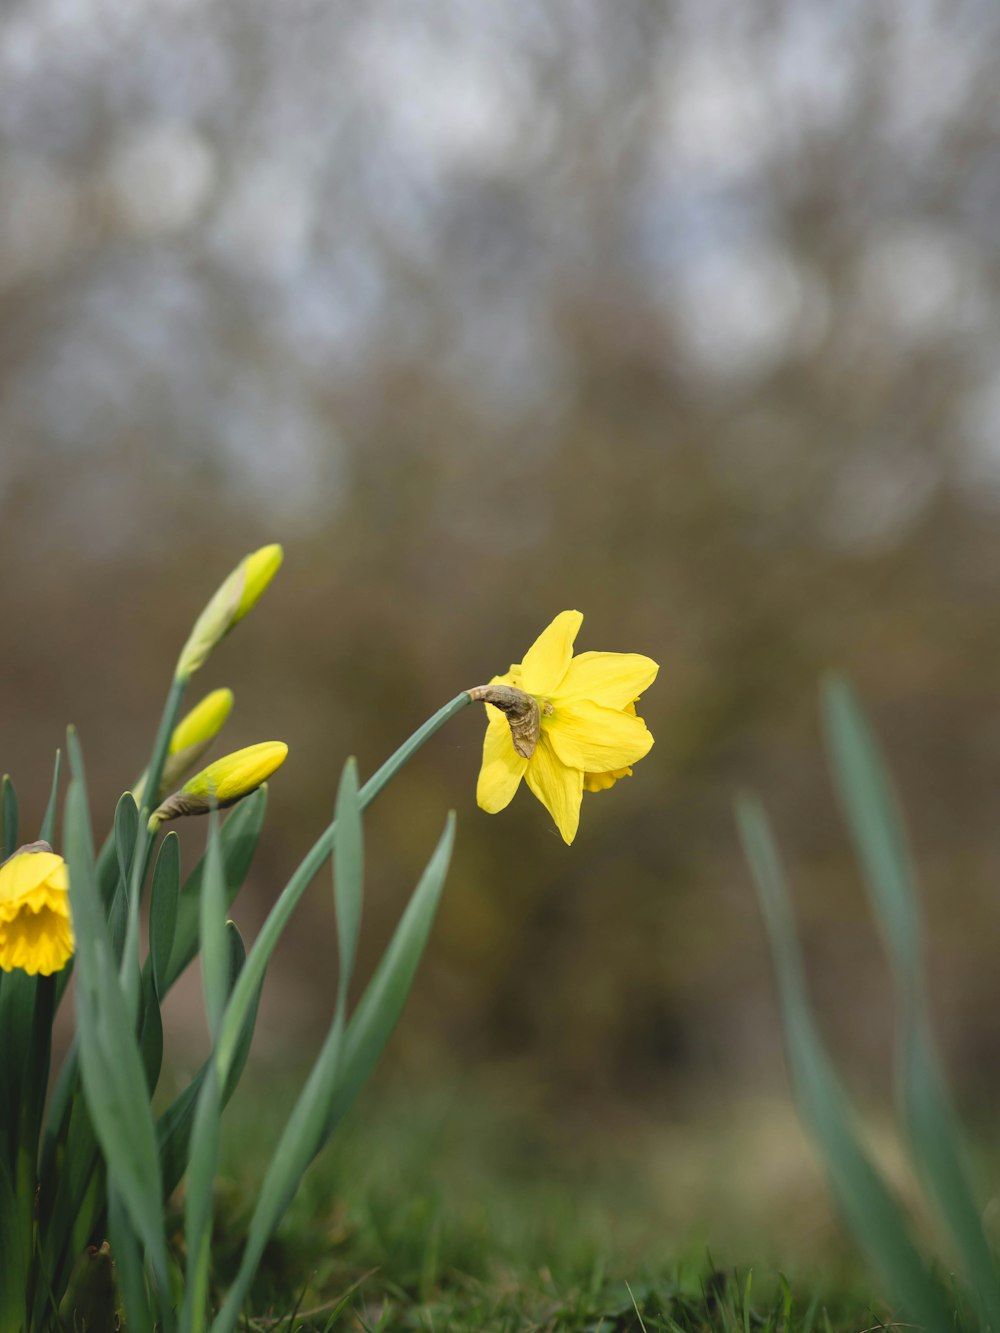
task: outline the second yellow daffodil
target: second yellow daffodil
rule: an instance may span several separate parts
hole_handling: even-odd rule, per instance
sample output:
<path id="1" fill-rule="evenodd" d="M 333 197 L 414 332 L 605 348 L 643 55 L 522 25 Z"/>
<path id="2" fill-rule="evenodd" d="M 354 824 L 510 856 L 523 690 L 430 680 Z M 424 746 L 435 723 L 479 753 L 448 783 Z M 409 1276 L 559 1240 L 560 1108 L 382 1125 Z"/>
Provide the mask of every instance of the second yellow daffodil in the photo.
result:
<path id="1" fill-rule="evenodd" d="M 74 939 L 70 914 L 68 873 L 65 861 L 45 843 L 37 843 L 20 849 L 0 866 L 0 968 L 47 976 L 63 969 L 73 953 Z"/>
<path id="2" fill-rule="evenodd" d="M 638 654 L 589 652 L 573 657 L 573 646 L 583 618 L 578 611 L 563 611 L 546 628 L 517 665 L 469 694 L 486 702 L 488 723 L 477 790 L 478 805 L 492 814 L 508 806 L 523 778 L 552 816 L 564 840 L 570 844 L 576 835 L 584 790 L 601 791 L 631 772 L 631 766 L 649 752 L 654 739 L 635 709 L 635 702 L 655 678 L 659 667 L 651 658 Z M 504 711 L 489 699 L 500 700 Z"/>

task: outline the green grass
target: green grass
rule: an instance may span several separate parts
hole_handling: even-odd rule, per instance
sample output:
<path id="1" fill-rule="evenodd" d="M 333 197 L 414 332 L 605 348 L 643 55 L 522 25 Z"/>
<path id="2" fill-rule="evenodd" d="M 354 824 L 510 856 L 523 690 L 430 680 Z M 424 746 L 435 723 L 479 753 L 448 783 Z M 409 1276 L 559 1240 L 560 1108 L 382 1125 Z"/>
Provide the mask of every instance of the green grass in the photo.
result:
<path id="1" fill-rule="evenodd" d="M 646 1148 L 657 1136 L 622 1132 L 609 1116 L 597 1127 L 591 1117 L 554 1117 L 494 1089 L 424 1092 L 383 1086 L 365 1100 L 313 1168 L 264 1257 L 244 1326 L 252 1330 L 465 1333 L 608 1333 L 715 1330 L 725 1333 L 810 1333 L 883 1327 L 890 1319 L 836 1229 L 824 1230 L 820 1251 L 793 1259 L 784 1278 L 767 1231 L 748 1224 L 753 1208 L 735 1229 L 719 1218 L 721 1252 L 711 1243 L 711 1222 L 690 1198 L 691 1231 L 685 1237 L 661 1206 L 670 1185 L 669 1158 L 653 1172 Z M 234 1270 L 267 1147 L 283 1110 L 280 1088 L 241 1089 L 223 1144 L 223 1185 L 216 1198 L 214 1282 L 220 1294 Z M 810 1224 L 807 1217 L 775 1217 L 776 1234 Z M 705 1180 L 710 1199 L 725 1197 L 717 1179 Z M 705 1137 L 714 1141 L 719 1131 L 705 1118 Z M 775 1201 L 769 1197 L 760 1199 L 761 1216 Z"/>

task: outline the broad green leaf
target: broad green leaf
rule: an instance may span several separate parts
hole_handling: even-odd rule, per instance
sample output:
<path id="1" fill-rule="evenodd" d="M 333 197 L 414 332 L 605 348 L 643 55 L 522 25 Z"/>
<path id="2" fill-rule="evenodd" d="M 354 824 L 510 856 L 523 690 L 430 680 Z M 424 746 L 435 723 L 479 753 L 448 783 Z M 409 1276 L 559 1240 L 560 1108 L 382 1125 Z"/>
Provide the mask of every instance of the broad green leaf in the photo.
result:
<path id="1" fill-rule="evenodd" d="M 48 801 L 39 833 L 39 839 L 52 845 L 55 831 L 55 823 L 58 805 L 58 792 L 61 773 L 61 751 L 57 749 L 55 756 L 52 782 Z"/>
<path id="2" fill-rule="evenodd" d="M 211 1333 L 227 1333 L 233 1329 L 267 1243 L 281 1219 L 306 1170 L 371 1072 L 399 1017 L 429 935 L 449 863 L 454 837 L 454 814 L 449 814 L 444 830 L 345 1037 L 341 1005 L 308 1080 L 287 1123 L 269 1167 L 255 1209 L 238 1274 L 213 1325 Z M 338 799 L 338 842 L 341 832 L 340 815 L 346 811 L 350 820 L 356 820 L 356 782 L 351 790 L 350 763 L 345 771 Z M 353 854 L 360 874 L 360 827 L 351 830 L 358 842 Z"/>
<path id="3" fill-rule="evenodd" d="M 165 837 L 160 846 L 153 874 L 150 903 L 149 930 L 149 944 L 153 983 L 157 997 L 162 1000 L 166 992 L 169 963 L 174 942 L 180 889 L 180 855 L 178 835 L 172 830 Z"/>
<path id="4" fill-rule="evenodd" d="M 1000 1277 L 980 1220 L 980 1210 L 973 1191 L 964 1140 L 934 1048 L 928 1016 L 927 982 L 922 963 L 919 895 L 909 841 L 890 778 L 875 739 L 851 686 L 835 679 L 824 688 L 824 709 L 828 743 L 840 798 L 865 875 L 869 896 L 891 958 L 901 1016 L 898 1086 L 903 1113 L 917 1166 L 951 1235 L 979 1300 L 982 1321 L 1000 1330 Z"/>
<path id="5" fill-rule="evenodd" d="M 69 759 L 73 776 L 66 802 L 66 846 L 77 948 L 77 1012 L 81 1073 L 94 1131 L 108 1165 L 110 1181 L 119 1191 L 133 1226 L 141 1237 L 161 1291 L 169 1289 L 160 1177 L 154 1126 L 148 1102 L 145 1073 L 113 961 L 96 882 L 93 850 L 80 750 L 75 734 L 69 733 Z"/>
<path id="6" fill-rule="evenodd" d="M 227 908 L 232 903 L 242 886 L 251 864 L 266 813 L 267 795 L 265 785 L 239 803 L 222 826 L 219 837 L 225 874 Z M 197 954 L 200 923 L 200 902 L 207 859 L 202 858 L 180 892 L 174 941 L 161 998 Z"/>
<path id="7" fill-rule="evenodd" d="M 18 805 L 13 782 L 9 775 L 5 774 L 0 783 L 0 833 L 2 833 L 2 854 L 0 854 L 0 861 L 8 859 L 17 849 L 19 828 Z"/>
<path id="8" fill-rule="evenodd" d="M 737 806 L 739 829 L 760 902 L 774 958 L 789 1070 L 801 1113 L 824 1157 L 831 1187 L 865 1255 L 881 1271 L 901 1309 L 929 1330 L 946 1330 L 953 1324 L 947 1297 L 927 1269 L 908 1232 L 902 1212 L 863 1148 L 853 1111 L 828 1057 L 808 1003 L 803 969 L 782 868 L 765 813 L 758 800 L 744 796 Z"/>

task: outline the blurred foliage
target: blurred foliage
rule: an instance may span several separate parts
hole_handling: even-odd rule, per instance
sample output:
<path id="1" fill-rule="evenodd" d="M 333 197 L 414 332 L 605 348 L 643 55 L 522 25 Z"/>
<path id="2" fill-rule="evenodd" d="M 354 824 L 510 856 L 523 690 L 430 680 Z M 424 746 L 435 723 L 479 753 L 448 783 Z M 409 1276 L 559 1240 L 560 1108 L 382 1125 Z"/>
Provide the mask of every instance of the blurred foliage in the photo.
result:
<path id="1" fill-rule="evenodd" d="M 282 540 L 288 559 L 272 599 L 213 663 L 206 685 L 232 685 L 238 697 L 226 748 L 274 735 L 289 741 L 245 930 L 329 814 L 341 759 L 354 751 L 365 775 L 437 704 L 517 660 L 538 629 L 565 606 L 586 612 L 579 647 L 649 652 L 663 667 L 644 711 L 658 744 L 632 780 L 586 802 L 579 841 L 569 851 L 527 797 L 493 819 L 473 805 L 481 723 L 461 717 L 371 812 L 370 962 L 444 806 L 458 808 L 461 833 L 442 915 L 396 1054 L 416 1069 L 494 1057 L 523 1062 L 567 1098 L 589 1088 L 637 1097 L 666 1077 L 771 1079 L 781 1061 L 762 934 L 731 826 L 731 793 L 746 782 L 765 793 L 804 890 L 804 940 L 835 1049 L 848 1042 L 859 1079 L 884 1078 L 888 991 L 825 785 L 815 723 L 815 678 L 834 665 L 858 681 L 899 776 L 925 875 L 942 1041 L 969 1096 L 996 1092 L 997 775 L 1000 770 L 1000 430 L 997 63 L 1000 11 L 985 3 L 649 0 L 349 5 L 345 0 L 31 0 L 0 14 L 0 546 L 5 574 L 0 743 L 26 805 L 43 806 L 50 756 L 69 718 L 88 744 L 94 793 L 107 813 L 147 749 L 172 660 L 219 570 L 262 541 Z M 333 908 L 325 884 L 276 966 L 263 1018 L 274 1058 L 324 1028 L 332 1002 Z"/>

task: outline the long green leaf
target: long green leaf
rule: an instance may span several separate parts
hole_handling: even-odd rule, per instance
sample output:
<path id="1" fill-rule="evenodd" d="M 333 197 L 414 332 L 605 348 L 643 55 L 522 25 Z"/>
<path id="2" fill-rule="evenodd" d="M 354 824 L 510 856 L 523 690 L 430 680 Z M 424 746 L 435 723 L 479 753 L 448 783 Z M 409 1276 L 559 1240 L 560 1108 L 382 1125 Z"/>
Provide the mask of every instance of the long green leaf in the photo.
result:
<path id="1" fill-rule="evenodd" d="M 154 989 L 158 998 L 162 1000 L 166 993 L 169 964 L 175 938 L 180 886 L 180 852 L 178 835 L 171 830 L 162 841 L 154 868 L 150 901 L 149 932 L 150 959 Z"/>
<path id="2" fill-rule="evenodd" d="M 120 1289 L 128 1328 L 140 1329 L 153 1329 L 154 1321 L 149 1301 L 139 1244 L 127 1212 L 116 1190 L 112 1188 L 109 1192 L 108 1205 L 108 1228 L 111 1239 L 118 1285 Z"/>
<path id="3" fill-rule="evenodd" d="M 237 805 L 222 826 L 220 833 L 220 844 L 225 873 L 227 907 L 232 903 L 241 888 L 250 867 L 266 814 L 267 795 L 266 784 Z M 200 901 L 207 860 L 203 857 L 181 890 L 178 902 L 175 936 L 163 988 L 160 992 L 161 999 L 197 954 L 200 923 Z"/>
<path id="4" fill-rule="evenodd" d="M 299 901 L 333 848 L 336 838 L 336 823 L 335 819 L 321 834 L 295 871 L 269 913 L 247 958 L 247 963 L 228 1006 L 218 1046 L 219 1070 L 224 1077 L 233 1057 L 234 1050 L 242 1029 L 244 1015 L 263 980 L 273 951 Z M 363 810 L 430 737 L 471 702 L 469 694 L 464 691 L 440 709 L 408 738 L 365 784 L 358 795 Z"/>
<path id="5" fill-rule="evenodd" d="M 216 1063 L 211 1060 L 197 1100 L 192 1133 L 185 1199 L 185 1244 L 187 1259 L 184 1303 L 181 1322 L 182 1333 L 199 1333 L 205 1324 L 209 1274 L 213 1189 L 218 1160 L 219 1124 L 222 1108 Z M 216 811 L 210 813 L 203 887 L 201 897 L 201 946 L 203 983 L 210 1034 L 216 1042 L 229 989 L 229 969 L 225 919 L 226 893 Z"/>
<path id="6" fill-rule="evenodd" d="M 933 1043 L 928 1013 L 927 983 L 922 963 L 919 893 L 909 841 L 893 786 L 875 739 L 852 689 L 844 680 L 830 680 L 824 688 L 824 711 L 827 739 L 838 792 L 864 873 L 869 896 L 892 962 L 901 1017 L 897 1083 L 902 1109 L 918 1169 L 958 1250 L 967 1275 L 977 1295 L 983 1322 L 1000 1330 L 1000 1277 L 982 1226 L 967 1161 L 967 1150 Z"/>
<path id="7" fill-rule="evenodd" d="M 66 803 L 65 829 L 78 965 L 77 1011 L 81 1072 L 93 1127 L 115 1185 L 146 1250 L 166 1305 L 169 1283 L 160 1178 L 154 1126 L 148 1102 L 146 1080 L 140 1054 L 113 963 L 95 876 L 94 858 L 80 750 L 74 732 L 69 735 L 69 752 L 72 780 Z"/>
<path id="8" fill-rule="evenodd" d="M 121 879 L 121 892 L 126 894 L 126 930 L 122 950 L 120 974 L 127 1013 L 134 1027 L 138 1016 L 140 989 L 139 948 L 139 886 L 128 897 L 139 832 L 139 814 L 131 792 L 126 791 L 121 797 L 116 808 L 114 827 L 116 853 Z"/>
<path id="9" fill-rule="evenodd" d="M 194 1115 L 198 1097 L 213 1058 L 211 1054 L 192 1081 L 163 1112 L 156 1124 L 161 1164 L 164 1198 L 169 1197 L 180 1181 L 187 1167 Z M 254 1031 L 260 995 L 259 988 L 246 1017 L 222 1100 L 223 1107 L 227 1104 L 238 1084 L 248 1057 Z M 245 962 L 246 951 L 238 931 L 233 922 L 227 922 L 230 985 L 231 989 Z"/>
<path id="10" fill-rule="evenodd" d="M 208 843 L 205 859 L 205 870 L 201 897 L 200 934 L 203 984 L 209 1029 L 213 1042 L 217 1041 L 220 1024 L 228 993 L 228 956 L 226 934 L 227 889 L 219 839 L 217 816 L 214 810 L 209 817 Z"/>
<path id="11" fill-rule="evenodd" d="M 185 1195 L 185 1246 L 187 1258 L 184 1297 L 180 1327 L 183 1333 L 201 1333 L 206 1321 L 211 1248 L 213 1188 L 218 1159 L 220 1117 L 222 1108 L 215 1063 L 209 1060 L 206 1074 L 197 1098 L 192 1134 Z"/>
<path id="12" fill-rule="evenodd" d="M 228 1333 L 233 1329 L 267 1243 L 292 1198 L 305 1171 L 373 1069 L 399 1017 L 428 938 L 447 871 L 454 839 L 454 814 L 449 814 L 444 830 L 343 1041 L 340 1008 L 311 1074 L 285 1127 L 263 1183 L 236 1278 L 213 1325 L 211 1333 Z M 348 891 L 361 888 L 351 882 L 351 874 L 362 866 L 356 777 L 347 766 L 338 799 L 338 843 L 343 812 L 352 826 L 350 837 L 358 840 L 344 869 Z M 349 908 L 348 923 L 357 919 Z"/>
<path id="13" fill-rule="evenodd" d="M 765 813 L 756 798 L 743 797 L 738 804 L 738 821 L 743 845 L 755 883 L 774 958 L 789 1069 L 800 1110 L 826 1161 L 831 1187 L 865 1254 L 882 1273 L 901 1309 L 934 1333 L 944 1333 L 953 1321 L 946 1296 L 929 1273 L 908 1232 L 902 1212 L 865 1152 L 855 1125 L 855 1117 L 826 1052 L 807 999 L 803 970 L 782 869 Z"/>
<path id="14" fill-rule="evenodd" d="M 49 797 L 39 833 L 39 839 L 52 845 L 55 831 L 55 823 L 58 805 L 58 795 L 61 772 L 61 751 L 57 749 L 55 755 L 52 780 Z"/>
<path id="15" fill-rule="evenodd" d="M 19 1200 L 14 1187 L 12 1173 L 6 1161 L 0 1158 L 0 1233 L 3 1237 L 3 1249 L 0 1261 L 0 1328 L 18 1330 L 27 1324 L 28 1278 L 32 1252 L 30 1228 L 26 1229 L 23 1224 L 23 1200 Z"/>
<path id="16" fill-rule="evenodd" d="M 363 900 L 364 860 L 363 834 L 357 763 L 353 757 L 346 762 L 341 778 L 335 812 L 337 835 L 333 851 L 335 909 L 338 935 L 339 967 L 337 1001 L 339 1009 L 343 1014 L 358 941 Z"/>
<path id="17" fill-rule="evenodd" d="M 17 849 L 19 828 L 18 805 L 16 794 L 12 780 L 6 773 L 0 783 L 0 834 L 2 834 L 2 854 L 0 854 L 0 861 L 8 859 Z"/>

